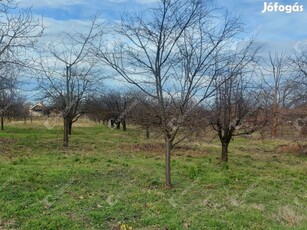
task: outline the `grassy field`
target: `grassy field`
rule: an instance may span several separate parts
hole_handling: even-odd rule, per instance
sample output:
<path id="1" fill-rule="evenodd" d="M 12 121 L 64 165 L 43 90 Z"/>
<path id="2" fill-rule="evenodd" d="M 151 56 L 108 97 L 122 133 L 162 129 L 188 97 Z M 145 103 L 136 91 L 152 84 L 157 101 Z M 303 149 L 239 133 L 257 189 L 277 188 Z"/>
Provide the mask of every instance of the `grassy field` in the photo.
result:
<path id="1" fill-rule="evenodd" d="M 89 123 L 77 124 L 73 131 L 69 149 L 61 148 L 62 140 L 61 126 L 49 130 L 45 128 L 42 122 L 38 121 L 34 124 L 10 124 L 0 134 L 0 229 L 170 229 L 307 229 L 307 156 L 294 153 L 291 143 L 283 141 L 263 141 L 251 139 L 237 139 L 232 142 L 230 148 L 230 161 L 227 165 L 219 163 L 219 146 L 217 140 L 197 142 L 190 147 L 184 144 L 174 151 L 172 158 L 172 177 L 174 186 L 171 190 L 164 187 L 164 166 L 163 147 L 158 139 L 150 141 L 146 140 L 143 132 L 134 128 L 124 132 Z"/>

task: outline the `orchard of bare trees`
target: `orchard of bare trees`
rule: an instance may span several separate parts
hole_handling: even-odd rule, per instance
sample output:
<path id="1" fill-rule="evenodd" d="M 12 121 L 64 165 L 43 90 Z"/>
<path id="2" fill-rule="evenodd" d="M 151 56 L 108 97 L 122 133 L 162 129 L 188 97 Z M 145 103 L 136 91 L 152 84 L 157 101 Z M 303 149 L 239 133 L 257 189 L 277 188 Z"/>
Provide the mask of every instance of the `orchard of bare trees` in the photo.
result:
<path id="1" fill-rule="evenodd" d="M 125 131 L 130 128 L 139 127 L 149 141 L 154 137 L 161 138 L 164 144 L 165 172 L 165 185 L 172 187 L 171 172 L 172 153 L 181 143 L 213 134 L 221 144 L 220 160 L 226 162 L 230 159 L 228 147 L 235 136 L 250 135 L 256 132 L 261 133 L 262 138 L 299 138 L 307 134 L 306 121 L 304 111 L 307 105 L 307 49 L 269 52 L 266 46 L 248 33 L 239 18 L 228 12 L 222 12 L 206 1 L 174 0 L 161 0 L 143 13 L 135 14 L 124 14 L 120 22 L 102 22 L 98 15 L 93 16 L 92 20 L 81 28 L 73 28 L 69 31 L 62 31 L 53 41 L 43 41 L 45 27 L 43 21 L 32 16 L 31 9 L 20 9 L 17 3 L 12 0 L 5 0 L 0 3 L 0 111 L 2 131 L 5 122 L 14 119 L 27 119 L 29 102 L 22 95 L 25 78 L 30 79 L 36 92 L 35 98 L 42 100 L 52 109 L 58 111 L 58 115 L 63 121 L 63 146 L 69 148 L 69 139 L 73 133 L 73 125 L 81 116 L 86 116 L 91 120 L 112 129 Z M 103 85 L 105 81 L 113 81 L 112 86 Z"/>

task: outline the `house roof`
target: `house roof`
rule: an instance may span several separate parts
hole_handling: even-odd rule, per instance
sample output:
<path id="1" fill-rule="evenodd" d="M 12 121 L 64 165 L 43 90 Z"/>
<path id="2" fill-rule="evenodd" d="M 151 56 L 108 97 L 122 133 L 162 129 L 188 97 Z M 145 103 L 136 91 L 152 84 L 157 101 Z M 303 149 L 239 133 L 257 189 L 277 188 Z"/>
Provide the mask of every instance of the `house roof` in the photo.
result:
<path id="1" fill-rule="evenodd" d="M 34 105 L 30 106 L 30 110 L 41 109 L 44 107 L 45 107 L 43 103 L 39 102 L 41 103 L 38 103 Z"/>

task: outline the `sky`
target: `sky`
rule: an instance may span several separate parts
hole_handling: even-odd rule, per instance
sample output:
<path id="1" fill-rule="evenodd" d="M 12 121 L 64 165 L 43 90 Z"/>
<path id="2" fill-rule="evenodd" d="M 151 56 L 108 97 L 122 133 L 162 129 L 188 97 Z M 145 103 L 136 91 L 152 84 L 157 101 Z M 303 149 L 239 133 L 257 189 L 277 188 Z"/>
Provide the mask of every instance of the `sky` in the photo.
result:
<path id="1" fill-rule="evenodd" d="M 307 1 L 299 1 L 292 1 L 288 0 L 278 1 L 249 0 L 218 0 L 217 4 L 228 9 L 230 12 L 234 12 L 241 17 L 242 22 L 245 24 L 247 30 L 253 33 L 257 33 L 260 40 L 267 42 L 266 50 L 288 50 L 290 53 L 292 49 L 297 49 L 301 43 L 306 42 L 307 36 Z M 293 6 L 296 2 L 298 2 L 298 5 L 302 5 L 304 9 L 302 12 L 293 12 L 289 13 L 281 12 L 268 12 L 262 13 L 265 1 L 268 5 L 271 1 L 273 4 L 278 3 L 278 5 L 289 5 Z"/>
<path id="2" fill-rule="evenodd" d="M 254 36 L 257 36 L 258 40 L 265 43 L 264 52 L 286 51 L 299 50 L 305 43 L 307 46 L 307 1 L 298 0 L 294 1 L 288 0 L 277 1 L 249 0 L 214 0 L 217 8 L 222 12 L 227 10 L 234 15 L 239 16 L 245 27 L 246 32 Z M 160 0 L 21 0 L 20 7 L 31 7 L 34 16 L 42 18 L 46 27 L 44 38 L 51 41 L 56 38 L 60 32 L 72 30 L 77 30 L 83 24 L 89 22 L 92 16 L 99 13 L 101 20 L 114 21 L 120 20 L 121 16 L 124 12 L 129 13 L 139 12 L 143 9 L 148 7 Z M 270 12 L 262 13 L 265 3 L 271 3 L 285 6 L 291 4 L 291 8 L 297 1 L 299 6 L 303 6 L 304 10 L 301 12 L 293 12 L 289 13 L 281 12 Z"/>
<path id="3" fill-rule="evenodd" d="M 215 0 L 216 7 L 223 10 L 227 10 L 233 14 L 239 16 L 244 24 L 246 31 L 254 35 L 257 35 L 258 39 L 267 43 L 266 50 L 288 50 L 295 49 L 307 39 L 307 1 L 296 1 L 290 0 L 276 1 L 280 5 L 293 5 L 297 2 L 305 8 L 302 12 L 294 12 L 290 13 L 280 12 L 270 12 L 262 13 L 265 1 L 268 5 L 271 1 L 274 5 L 275 1 L 252 0 Z M 103 20 L 114 21 L 119 20 L 123 12 L 138 12 L 144 7 L 146 8 L 159 0 L 38 0 L 25 0 L 20 2 L 22 7 L 32 7 L 33 14 L 40 17 L 43 16 L 44 22 L 47 26 L 46 32 L 47 36 L 50 34 L 55 34 L 59 31 L 75 28 L 81 23 L 89 20 L 97 11 Z"/>

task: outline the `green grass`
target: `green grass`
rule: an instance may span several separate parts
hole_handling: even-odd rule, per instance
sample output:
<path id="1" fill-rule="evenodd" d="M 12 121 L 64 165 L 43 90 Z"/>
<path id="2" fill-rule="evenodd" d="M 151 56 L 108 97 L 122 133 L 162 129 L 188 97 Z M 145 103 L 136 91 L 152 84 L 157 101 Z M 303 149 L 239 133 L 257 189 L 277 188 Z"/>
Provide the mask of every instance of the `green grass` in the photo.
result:
<path id="1" fill-rule="evenodd" d="M 280 153 L 273 150 L 280 144 L 285 144 L 285 141 L 266 141 L 237 139 L 230 145 L 230 161 L 227 165 L 219 163 L 219 142 L 208 143 L 199 141 L 192 146 L 174 150 L 172 158 L 172 178 L 174 187 L 170 189 L 164 188 L 164 151 L 156 138 L 151 143 L 144 138 L 144 133 L 136 128 L 130 129 L 126 132 L 111 130 L 101 125 L 81 124 L 74 127 L 68 150 L 62 147 L 62 138 L 61 127 L 57 126 L 48 131 L 40 121 L 33 124 L 10 124 L 5 130 L 0 132 L 0 140 L 5 140 L 0 149 L 0 228 L 13 229 L 118 229 L 122 223 L 137 229 L 307 229 L 307 157 L 284 152 Z"/>

